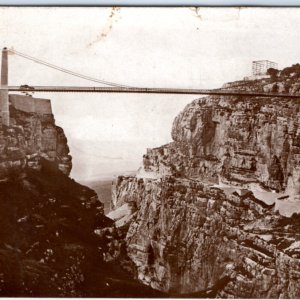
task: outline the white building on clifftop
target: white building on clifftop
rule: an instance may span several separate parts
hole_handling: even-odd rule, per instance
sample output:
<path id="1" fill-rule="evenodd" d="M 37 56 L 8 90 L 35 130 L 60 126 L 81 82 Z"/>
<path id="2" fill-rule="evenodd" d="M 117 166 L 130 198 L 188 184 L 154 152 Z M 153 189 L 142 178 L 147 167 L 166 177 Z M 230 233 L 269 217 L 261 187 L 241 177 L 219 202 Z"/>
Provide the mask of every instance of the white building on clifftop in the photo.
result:
<path id="1" fill-rule="evenodd" d="M 244 80 L 256 80 L 270 77 L 271 76 L 267 74 L 268 69 L 271 68 L 278 69 L 278 64 L 275 62 L 274 62 L 267 60 L 259 60 L 257 61 L 252 61 L 252 75 L 250 76 L 244 77 Z"/>
<path id="2" fill-rule="evenodd" d="M 267 75 L 267 70 L 270 68 L 278 69 L 278 64 L 274 62 L 267 60 L 260 60 L 258 61 L 253 61 L 252 64 L 252 75 L 254 76 L 258 76 Z"/>

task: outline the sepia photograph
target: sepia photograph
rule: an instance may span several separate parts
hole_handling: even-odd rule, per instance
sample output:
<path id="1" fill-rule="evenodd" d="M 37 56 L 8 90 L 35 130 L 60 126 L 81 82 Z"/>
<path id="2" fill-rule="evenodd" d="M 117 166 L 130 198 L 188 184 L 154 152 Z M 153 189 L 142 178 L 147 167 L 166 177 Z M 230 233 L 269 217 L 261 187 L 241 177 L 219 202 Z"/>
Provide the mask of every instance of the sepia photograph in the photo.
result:
<path id="1" fill-rule="evenodd" d="M 300 298 L 300 8 L 242 7 L 7 7 L 0 8 L 0 297 L 159 298 L 229 298 L 286 299 Z"/>

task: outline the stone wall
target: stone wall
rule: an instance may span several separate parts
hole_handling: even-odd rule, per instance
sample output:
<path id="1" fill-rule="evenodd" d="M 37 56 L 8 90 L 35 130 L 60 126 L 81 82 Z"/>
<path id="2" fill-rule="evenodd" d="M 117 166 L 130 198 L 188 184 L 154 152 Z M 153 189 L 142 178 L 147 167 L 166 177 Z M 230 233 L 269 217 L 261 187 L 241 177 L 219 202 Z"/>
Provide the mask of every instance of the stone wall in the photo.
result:
<path id="1" fill-rule="evenodd" d="M 9 97 L 9 102 L 13 105 L 15 109 L 25 112 L 29 113 L 48 114 L 52 114 L 51 102 L 49 99 L 35 98 L 28 96 L 10 94 Z"/>

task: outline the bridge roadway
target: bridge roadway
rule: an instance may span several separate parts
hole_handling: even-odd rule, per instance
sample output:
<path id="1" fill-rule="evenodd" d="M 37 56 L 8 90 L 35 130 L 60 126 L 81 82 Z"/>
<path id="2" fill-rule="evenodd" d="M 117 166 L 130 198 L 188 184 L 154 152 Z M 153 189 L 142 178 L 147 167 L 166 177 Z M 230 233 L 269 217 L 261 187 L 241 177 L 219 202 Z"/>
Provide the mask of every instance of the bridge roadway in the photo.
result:
<path id="1" fill-rule="evenodd" d="M 296 98 L 300 99 L 300 94 L 296 95 L 287 94 L 283 93 L 279 94 L 278 93 L 258 92 L 250 92 L 238 90 L 222 89 L 188 89 L 166 88 L 146 88 L 132 87 L 128 88 L 120 87 L 105 87 L 63 86 L 26 86 L 16 86 L 0 87 L 0 90 L 7 90 L 10 92 L 32 92 L 67 93 L 65 92 L 72 93 L 131 93 L 154 94 L 173 94 L 196 95 L 211 95 L 234 96 L 261 97 L 265 97 Z"/>

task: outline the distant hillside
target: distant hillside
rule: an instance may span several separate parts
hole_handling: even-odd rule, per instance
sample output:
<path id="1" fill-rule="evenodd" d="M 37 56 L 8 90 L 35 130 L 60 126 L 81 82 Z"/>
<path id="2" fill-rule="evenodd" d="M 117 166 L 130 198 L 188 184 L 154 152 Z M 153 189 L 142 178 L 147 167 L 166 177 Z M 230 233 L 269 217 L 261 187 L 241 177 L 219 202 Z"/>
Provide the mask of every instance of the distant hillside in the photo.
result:
<path id="1" fill-rule="evenodd" d="M 98 178 L 92 178 L 89 180 L 83 181 L 79 181 L 80 183 L 85 185 L 89 187 L 94 190 L 97 194 L 99 199 L 104 205 L 104 213 L 106 214 L 111 210 L 110 205 L 112 197 L 112 189 L 113 185 L 115 182 L 115 177 L 111 175 L 106 175 L 108 176 L 102 176 Z M 122 175 L 130 175 L 135 176 L 136 172 L 137 171 L 128 171 L 126 172 L 122 172 Z"/>
<path id="2" fill-rule="evenodd" d="M 95 181 L 85 182 L 85 185 L 89 187 L 94 190 L 97 194 L 99 199 L 104 205 L 104 213 L 107 214 L 110 210 L 110 204 L 112 196 L 112 191 L 111 193 L 112 185 L 114 179 L 110 179 L 112 180 Z"/>

